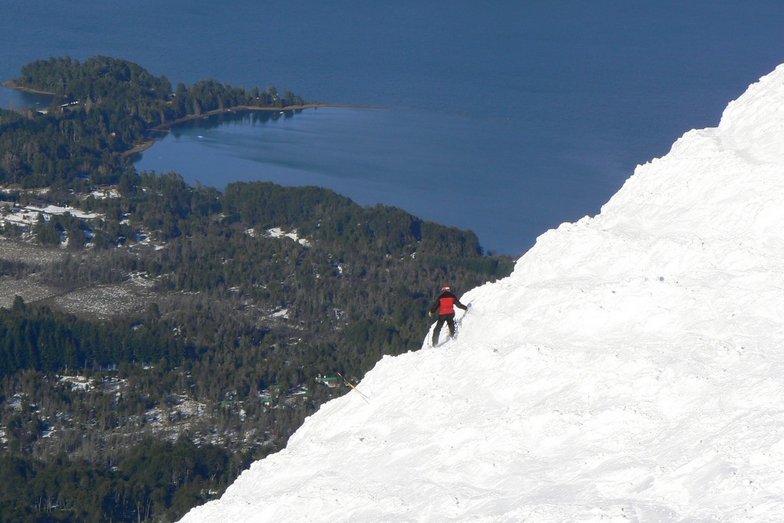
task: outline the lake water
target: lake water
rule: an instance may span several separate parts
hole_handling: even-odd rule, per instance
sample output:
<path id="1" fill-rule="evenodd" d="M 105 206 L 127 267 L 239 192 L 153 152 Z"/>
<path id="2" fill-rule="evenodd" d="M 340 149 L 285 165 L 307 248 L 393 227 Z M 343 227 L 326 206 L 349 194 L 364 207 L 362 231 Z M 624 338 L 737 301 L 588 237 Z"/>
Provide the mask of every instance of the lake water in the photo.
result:
<path id="1" fill-rule="evenodd" d="M 716 125 L 726 104 L 741 94 L 746 86 L 784 61 L 784 2 L 713 0 L 674 1 L 500 1 L 482 4 L 465 0 L 376 2 L 297 0 L 275 5 L 251 0 L 217 2 L 137 0 L 129 3 L 81 0 L 64 3 L 0 0 L 0 79 L 14 78 L 24 64 L 36 59 L 68 55 L 80 60 L 100 53 L 129 59 L 176 83 L 210 78 L 244 87 L 276 85 L 314 101 L 365 106 L 373 108 L 319 108 L 288 117 L 262 118 L 257 115 L 189 124 L 177 129 L 141 156 L 137 169 L 180 172 L 186 180 L 222 188 L 234 180 L 269 180 L 288 185 L 317 185 L 331 188 L 365 205 L 380 203 L 398 206 L 423 218 L 475 231 L 486 249 L 520 255 L 547 229 L 597 211 L 638 165 L 663 154 L 685 130 Z M 18 93 L 1 89 L 0 104 L 17 106 L 31 102 Z"/>

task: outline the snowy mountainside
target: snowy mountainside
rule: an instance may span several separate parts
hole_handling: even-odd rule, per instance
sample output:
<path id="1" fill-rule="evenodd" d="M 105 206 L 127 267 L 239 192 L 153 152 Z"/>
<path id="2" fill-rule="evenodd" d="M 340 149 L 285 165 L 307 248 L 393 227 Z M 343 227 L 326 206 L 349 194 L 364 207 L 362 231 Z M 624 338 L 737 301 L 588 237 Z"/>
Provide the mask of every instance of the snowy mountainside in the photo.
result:
<path id="1" fill-rule="evenodd" d="M 779 66 L 727 107 L 718 127 L 687 132 L 666 156 L 641 166 L 598 215 L 544 233 L 507 279 L 471 290 L 461 298 L 472 307 L 462 319 L 458 338 L 441 346 L 383 358 L 357 387 L 368 399 L 355 392 L 326 404 L 293 435 L 286 449 L 250 466 L 220 499 L 188 512 L 183 522 L 250 521 L 784 521 L 784 241 L 784 66 Z"/>

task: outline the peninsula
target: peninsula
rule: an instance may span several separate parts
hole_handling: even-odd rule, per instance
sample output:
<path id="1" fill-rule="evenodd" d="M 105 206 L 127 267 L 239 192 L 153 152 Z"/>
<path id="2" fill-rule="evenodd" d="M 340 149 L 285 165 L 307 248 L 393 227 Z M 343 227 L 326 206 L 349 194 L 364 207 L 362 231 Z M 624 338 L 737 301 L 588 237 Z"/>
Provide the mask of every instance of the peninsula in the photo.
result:
<path id="1" fill-rule="evenodd" d="M 40 112 L 56 111 L 74 113 L 72 116 L 86 115 L 98 105 L 117 118 L 107 135 L 107 143 L 120 143 L 115 152 L 126 158 L 148 149 L 161 134 L 180 124 L 217 115 L 257 111 L 276 112 L 295 112 L 322 107 L 362 107 L 343 104 L 328 104 L 306 100 L 290 91 L 280 93 L 276 87 L 244 89 L 211 80 L 200 81 L 190 86 L 180 83 L 175 87 L 164 77 L 155 77 L 138 65 L 128 61 L 110 57 L 98 56 L 82 62 L 68 58 L 54 58 L 36 61 L 24 66 L 19 78 L 5 81 L 3 85 L 8 88 L 52 97 L 51 107 Z"/>

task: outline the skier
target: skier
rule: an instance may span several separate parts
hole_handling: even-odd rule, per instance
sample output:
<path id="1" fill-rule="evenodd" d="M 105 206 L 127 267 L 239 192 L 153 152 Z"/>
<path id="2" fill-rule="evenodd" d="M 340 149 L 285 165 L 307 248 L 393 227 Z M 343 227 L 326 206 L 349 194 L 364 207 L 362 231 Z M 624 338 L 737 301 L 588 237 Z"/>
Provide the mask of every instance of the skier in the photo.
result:
<path id="1" fill-rule="evenodd" d="M 428 312 L 428 316 L 431 317 L 438 312 L 438 317 L 432 336 L 432 346 L 436 347 L 438 343 L 441 328 L 445 322 L 447 323 L 450 337 L 455 336 L 455 325 L 454 320 L 455 314 L 454 307 L 456 306 L 464 311 L 468 309 L 467 305 L 462 304 L 455 294 L 453 294 L 449 286 L 446 285 L 441 288 L 441 293 L 433 305 Z"/>

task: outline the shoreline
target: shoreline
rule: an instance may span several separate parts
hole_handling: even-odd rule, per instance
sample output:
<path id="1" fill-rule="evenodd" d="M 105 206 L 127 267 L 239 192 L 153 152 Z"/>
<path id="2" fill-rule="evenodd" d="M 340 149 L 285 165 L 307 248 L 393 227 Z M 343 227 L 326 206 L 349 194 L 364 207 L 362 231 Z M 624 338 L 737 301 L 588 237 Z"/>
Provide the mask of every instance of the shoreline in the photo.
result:
<path id="1" fill-rule="evenodd" d="M 337 108 L 360 109 L 372 110 L 375 109 L 383 109 L 383 107 L 377 106 L 354 104 L 339 104 L 316 102 L 309 102 L 299 105 L 293 105 L 280 107 L 240 105 L 224 109 L 217 109 L 206 112 L 199 115 L 190 115 L 157 127 L 156 129 L 166 127 L 195 119 L 236 111 L 287 111 L 314 108 Z M 56 93 L 36 89 L 17 84 L 15 80 L 4 80 L 0 85 L 6 88 L 28 93 L 50 96 L 56 96 Z"/>
<path id="2" fill-rule="evenodd" d="M 19 85 L 13 80 L 7 80 L 2 82 L 2 86 L 11 89 L 16 90 L 27 93 L 34 94 L 50 96 L 55 96 L 55 93 L 36 89 Z"/>
<path id="3" fill-rule="evenodd" d="M 337 108 L 360 109 L 367 110 L 378 109 L 377 107 L 346 104 L 328 104 L 315 102 L 298 105 L 294 105 L 278 107 L 258 106 L 249 106 L 245 105 L 222 109 L 216 109 L 205 112 L 199 115 L 189 115 L 157 126 L 149 129 L 149 133 L 168 133 L 173 127 L 194 121 L 227 114 L 237 114 L 249 112 L 300 112 L 308 109 L 331 108 Z M 139 154 L 153 146 L 158 138 L 152 138 L 139 144 L 137 144 L 127 151 L 121 153 L 123 157 L 134 156 L 132 155 Z"/>

